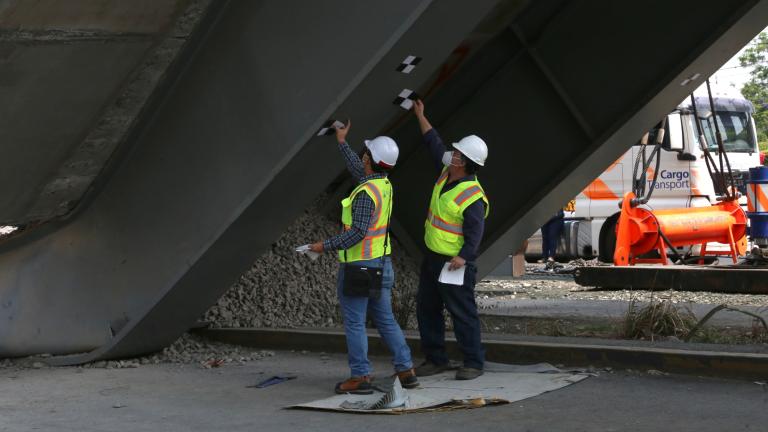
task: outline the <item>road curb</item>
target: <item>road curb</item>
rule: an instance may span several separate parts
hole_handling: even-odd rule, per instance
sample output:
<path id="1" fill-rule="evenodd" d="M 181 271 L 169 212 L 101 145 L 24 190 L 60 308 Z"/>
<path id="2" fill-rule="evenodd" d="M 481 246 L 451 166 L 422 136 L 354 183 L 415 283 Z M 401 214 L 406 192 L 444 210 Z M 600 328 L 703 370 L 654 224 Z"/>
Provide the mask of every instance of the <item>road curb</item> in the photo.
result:
<path id="1" fill-rule="evenodd" d="M 656 370 L 663 372 L 714 377 L 759 380 L 768 378 L 768 354 L 684 350 L 678 349 L 607 345 L 509 340 L 494 339 L 492 335 L 483 335 L 487 361 L 507 363 L 532 363 L 545 362 L 575 366 L 611 367 L 617 369 Z M 227 343 L 262 349 L 299 350 L 322 352 L 346 352 L 346 340 L 342 330 L 273 329 L 250 328 L 246 329 L 201 329 L 194 332 L 210 339 Z M 369 333 L 369 353 L 377 355 L 389 355 L 388 351 L 377 333 Z M 461 358 L 454 338 L 447 338 L 447 348 L 451 357 Z M 410 334 L 406 339 L 413 352 L 419 353 L 419 338 Z"/>

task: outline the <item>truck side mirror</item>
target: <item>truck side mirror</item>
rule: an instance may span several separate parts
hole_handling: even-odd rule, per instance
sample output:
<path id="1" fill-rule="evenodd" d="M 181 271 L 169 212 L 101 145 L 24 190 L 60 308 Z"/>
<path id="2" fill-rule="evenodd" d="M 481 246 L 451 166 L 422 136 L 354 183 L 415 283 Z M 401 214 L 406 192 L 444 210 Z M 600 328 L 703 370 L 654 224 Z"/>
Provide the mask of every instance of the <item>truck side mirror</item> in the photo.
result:
<path id="1" fill-rule="evenodd" d="M 679 113 L 673 113 L 668 115 L 667 123 L 667 127 L 669 135 L 669 146 L 670 150 L 677 151 L 684 151 L 683 134 L 681 116 Z"/>

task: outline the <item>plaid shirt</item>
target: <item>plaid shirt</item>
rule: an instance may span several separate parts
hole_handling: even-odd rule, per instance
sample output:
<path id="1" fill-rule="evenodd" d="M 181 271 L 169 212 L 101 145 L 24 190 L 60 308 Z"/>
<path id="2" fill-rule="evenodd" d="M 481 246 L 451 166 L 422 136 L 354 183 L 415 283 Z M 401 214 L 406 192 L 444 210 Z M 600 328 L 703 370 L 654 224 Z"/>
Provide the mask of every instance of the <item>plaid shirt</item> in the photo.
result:
<path id="1" fill-rule="evenodd" d="M 342 250 L 350 248 L 363 240 L 367 231 L 370 227 L 375 209 L 375 203 L 367 193 L 358 193 L 355 197 L 351 205 L 352 213 L 352 225 L 351 229 L 342 231 L 341 233 L 324 241 L 323 244 L 324 250 Z M 345 142 L 338 146 L 345 160 L 348 170 L 357 181 L 358 185 L 373 179 L 384 178 L 387 176 L 381 173 L 374 173 L 368 176 L 364 176 L 364 168 L 360 157 L 352 151 L 348 144 Z"/>

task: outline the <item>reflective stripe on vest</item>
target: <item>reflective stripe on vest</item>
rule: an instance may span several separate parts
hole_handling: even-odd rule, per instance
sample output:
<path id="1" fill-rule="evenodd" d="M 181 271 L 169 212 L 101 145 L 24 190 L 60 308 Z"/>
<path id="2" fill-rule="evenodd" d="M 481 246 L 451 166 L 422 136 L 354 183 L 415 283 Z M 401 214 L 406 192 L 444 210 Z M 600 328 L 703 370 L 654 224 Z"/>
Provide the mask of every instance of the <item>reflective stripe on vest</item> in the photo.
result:
<path id="1" fill-rule="evenodd" d="M 451 224 L 447 222 L 432 214 L 431 210 L 428 210 L 428 222 L 436 228 L 458 235 L 463 235 L 463 227 L 460 225 Z"/>
<path id="2" fill-rule="evenodd" d="M 468 188 L 462 192 L 453 199 L 457 206 L 461 206 L 462 204 L 473 196 L 479 193 L 482 193 L 482 189 L 478 186 L 473 186 Z"/>
<path id="3" fill-rule="evenodd" d="M 482 199 L 485 203 L 485 216 L 487 217 L 489 210 L 489 204 L 482 187 L 477 180 L 461 182 L 445 193 L 441 193 L 448 178 L 448 170 L 444 168 L 433 189 L 430 205 L 425 226 L 425 241 L 427 248 L 439 254 L 456 257 L 464 243 L 463 228 L 463 211 L 476 201 Z"/>
<path id="4" fill-rule="evenodd" d="M 387 223 L 392 208 L 391 201 L 392 191 L 391 184 L 387 178 L 383 179 L 372 179 L 360 185 L 354 189 L 348 198 L 342 200 L 342 221 L 345 230 L 351 229 L 352 219 L 352 211 L 351 206 L 354 199 L 358 193 L 364 192 L 368 194 L 374 202 L 375 208 L 366 234 L 362 241 L 346 250 L 339 250 L 339 261 L 344 262 L 350 262 L 377 258 L 390 253 L 391 247 L 388 243 L 384 251 L 384 242 L 387 231 Z"/>

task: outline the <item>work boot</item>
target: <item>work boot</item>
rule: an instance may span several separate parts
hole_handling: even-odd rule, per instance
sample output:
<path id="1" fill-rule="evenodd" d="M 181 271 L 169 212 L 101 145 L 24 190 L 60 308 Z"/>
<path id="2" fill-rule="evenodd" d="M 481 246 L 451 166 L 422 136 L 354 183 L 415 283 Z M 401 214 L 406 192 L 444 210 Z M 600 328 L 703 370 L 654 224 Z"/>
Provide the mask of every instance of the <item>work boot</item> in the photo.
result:
<path id="1" fill-rule="evenodd" d="M 468 367 L 460 367 L 456 373 L 455 378 L 457 380 L 472 380 L 484 374 L 484 370 L 480 369 Z"/>
<path id="2" fill-rule="evenodd" d="M 450 364 L 437 365 L 428 361 L 425 361 L 415 369 L 415 373 L 417 377 L 421 377 L 435 375 L 444 372 L 450 368 Z"/>
<path id="3" fill-rule="evenodd" d="M 419 384 L 418 379 L 416 375 L 415 370 L 412 368 L 407 370 L 396 372 L 396 375 L 398 378 L 402 387 L 408 389 L 416 388 Z"/>
<path id="4" fill-rule="evenodd" d="M 336 384 L 335 391 L 338 394 L 344 394 L 348 393 L 353 394 L 371 394 L 373 393 L 370 376 L 366 375 L 366 376 L 351 377 L 344 381 Z"/>

